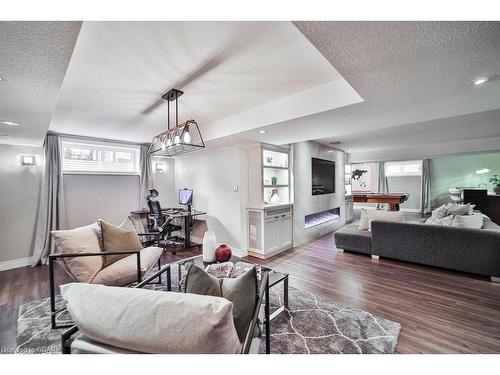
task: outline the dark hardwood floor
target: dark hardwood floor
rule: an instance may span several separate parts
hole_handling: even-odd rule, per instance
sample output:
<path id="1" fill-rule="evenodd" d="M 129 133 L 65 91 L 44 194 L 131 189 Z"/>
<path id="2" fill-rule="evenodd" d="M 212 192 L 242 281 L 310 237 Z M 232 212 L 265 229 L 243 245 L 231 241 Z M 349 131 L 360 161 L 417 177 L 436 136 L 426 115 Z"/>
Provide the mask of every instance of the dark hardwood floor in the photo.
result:
<path id="1" fill-rule="evenodd" d="M 332 234 L 328 234 L 316 241 L 296 248 L 265 261 L 249 257 L 248 261 L 267 265 L 290 274 L 290 286 L 307 290 L 345 305 L 358 308 L 401 323 L 402 329 L 396 353 L 500 353 L 500 284 L 491 282 L 486 278 L 386 259 L 374 260 L 367 256 L 350 253 L 336 253 Z M 20 304 L 48 296 L 47 267 L 38 267 L 34 269 L 26 268 L 0 272 L 0 347 L 15 347 L 17 310 Z M 163 264 L 197 254 L 198 250 L 194 249 L 176 254 L 163 257 Z M 65 282 L 64 274 L 58 273 L 58 282 Z"/>

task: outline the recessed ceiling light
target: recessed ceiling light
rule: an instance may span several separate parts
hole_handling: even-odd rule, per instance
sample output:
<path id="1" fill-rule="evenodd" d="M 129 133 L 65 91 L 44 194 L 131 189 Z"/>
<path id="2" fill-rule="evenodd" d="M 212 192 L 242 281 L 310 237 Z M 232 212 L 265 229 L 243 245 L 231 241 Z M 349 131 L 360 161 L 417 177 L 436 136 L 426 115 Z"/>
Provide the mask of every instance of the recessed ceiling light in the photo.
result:
<path id="1" fill-rule="evenodd" d="M 19 126 L 19 123 L 18 123 L 11 121 L 0 121 L 0 124 L 8 126 Z"/>
<path id="2" fill-rule="evenodd" d="M 494 77 L 492 76 L 482 76 L 467 83 L 470 85 L 479 86 L 489 81 Z"/>
<path id="3" fill-rule="evenodd" d="M 259 133 L 261 134 L 265 134 L 268 132 L 265 130 L 260 130 Z"/>

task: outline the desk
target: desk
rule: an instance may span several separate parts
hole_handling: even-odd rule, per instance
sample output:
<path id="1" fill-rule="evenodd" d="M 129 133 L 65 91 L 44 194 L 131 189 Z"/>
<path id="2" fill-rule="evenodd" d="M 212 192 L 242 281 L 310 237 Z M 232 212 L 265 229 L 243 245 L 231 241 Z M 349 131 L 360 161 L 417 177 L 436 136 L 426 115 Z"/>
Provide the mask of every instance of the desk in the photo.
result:
<path id="1" fill-rule="evenodd" d="M 191 238 L 190 240 L 191 232 L 191 226 L 192 218 L 198 216 L 207 214 L 206 212 L 200 211 L 192 211 L 192 212 L 177 210 L 177 212 L 173 211 L 169 208 L 170 209 L 162 209 L 162 214 L 169 217 L 174 218 L 184 218 L 184 233 L 185 231 L 184 240 L 184 248 L 191 248 Z M 149 215 L 150 211 L 148 210 L 137 210 L 130 213 L 144 216 Z"/>
<path id="2" fill-rule="evenodd" d="M 398 211 L 400 204 L 405 202 L 408 198 L 409 194 L 405 193 L 353 193 L 353 202 L 360 203 L 389 203 L 389 211 Z"/>

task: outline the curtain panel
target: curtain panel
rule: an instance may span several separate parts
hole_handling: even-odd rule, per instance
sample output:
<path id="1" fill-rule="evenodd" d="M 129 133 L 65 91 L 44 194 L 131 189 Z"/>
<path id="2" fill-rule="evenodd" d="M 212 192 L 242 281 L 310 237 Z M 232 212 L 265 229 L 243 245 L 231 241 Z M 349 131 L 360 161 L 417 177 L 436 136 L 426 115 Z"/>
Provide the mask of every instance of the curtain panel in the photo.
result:
<path id="1" fill-rule="evenodd" d="M 44 164 L 41 189 L 39 198 L 37 218 L 35 234 L 32 265 L 34 266 L 40 263 L 47 264 L 48 260 L 48 256 L 54 252 L 54 244 L 51 238 L 51 231 L 56 230 L 65 229 L 65 209 L 61 154 L 60 149 L 60 140 L 58 136 L 50 134 L 46 136 L 44 144 Z"/>
<path id="2" fill-rule="evenodd" d="M 149 189 L 153 188 L 152 173 L 152 168 L 151 157 L 148 152 L 148 145 L 141 145 L 140 167 L 140 186 L 139 195 L 140 193 L 139 202 L 139 209 L 147 209 L 147 204 L 146 197 L 149 193 Z"/>

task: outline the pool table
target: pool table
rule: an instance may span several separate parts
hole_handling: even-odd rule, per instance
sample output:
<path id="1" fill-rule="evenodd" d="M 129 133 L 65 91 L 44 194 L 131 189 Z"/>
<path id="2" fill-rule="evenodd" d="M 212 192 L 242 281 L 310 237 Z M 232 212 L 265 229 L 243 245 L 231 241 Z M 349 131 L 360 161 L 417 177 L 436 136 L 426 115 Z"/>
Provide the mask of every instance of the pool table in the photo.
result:
<path id="1" fill-rule="evenodd" d="M 353 202 L 360 203 L 387 203 L 389 206 L 389 211 L 399 211 L 399 205 L 407 200 L 408 200 L 409 194 L 407 193 L 353 193 Z"/>

